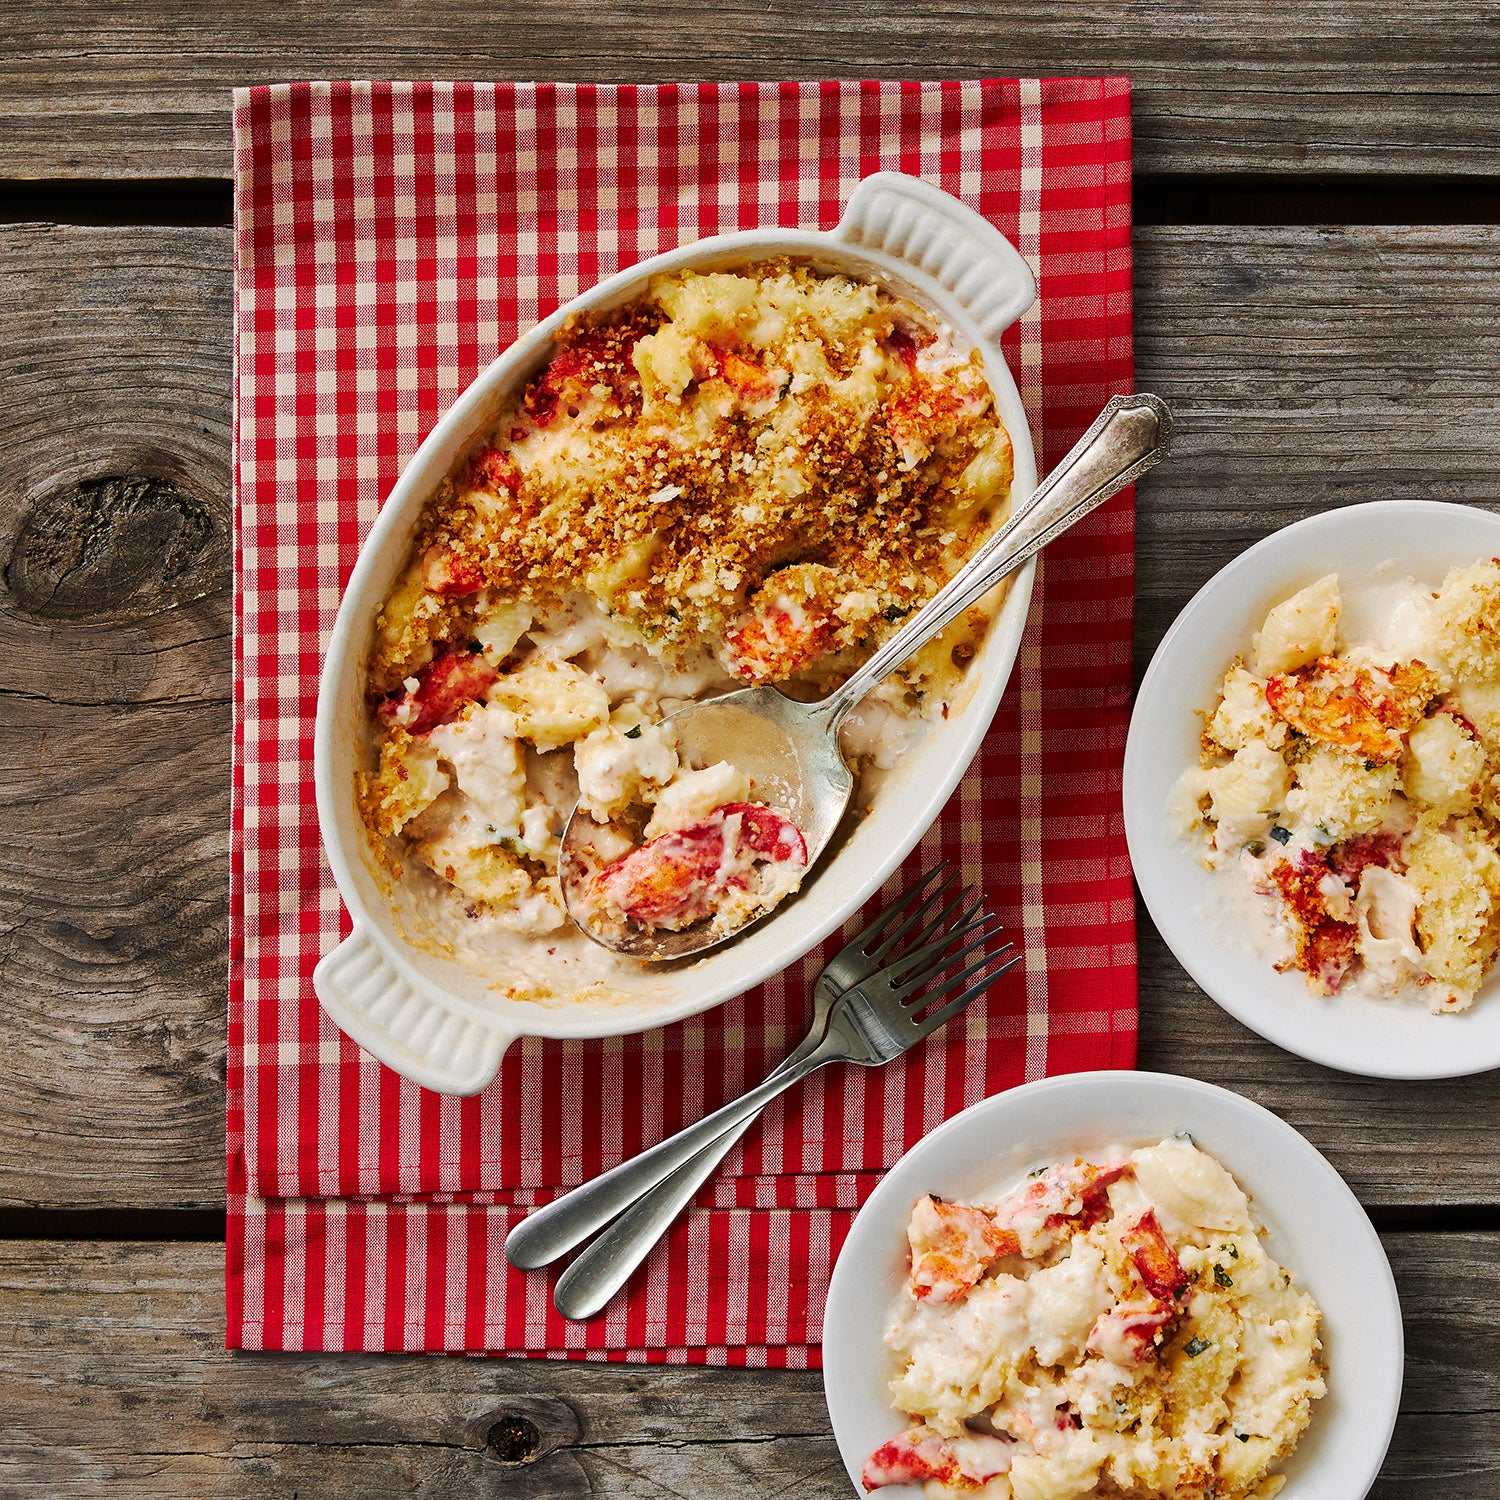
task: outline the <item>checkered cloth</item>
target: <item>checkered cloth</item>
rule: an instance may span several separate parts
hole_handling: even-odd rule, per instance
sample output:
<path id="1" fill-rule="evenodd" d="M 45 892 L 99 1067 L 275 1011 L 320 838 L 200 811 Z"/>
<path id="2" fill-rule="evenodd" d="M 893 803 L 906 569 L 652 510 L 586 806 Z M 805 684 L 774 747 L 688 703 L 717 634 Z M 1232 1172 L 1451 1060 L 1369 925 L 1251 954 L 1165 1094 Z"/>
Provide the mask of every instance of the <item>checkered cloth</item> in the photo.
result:
<path id="1" fill-rule="evenodd" d="M 516 335 L 582 289 L 635 260 L 706 234 L 776 224 L 831 228 L 858 179 L 885 168 L 921 175 L 960 197 L 1011 236 L 1037 275 L 1040 301 L 1005 338 L 1045 470 L 1060 458 L 1109 395 L 1132 386 L 1129 93 L 1123 79 L 908 84 L 622 86 L 297 84 L 236 94 L 235 708 L 230 1006 L 228 1344 L 246 1348 L 479 1350 L 795 1366 L 817 1363 L 823 1291 L 844 1231 L 881 1171 L 935 1124 L 977 1099 L 1043 1074 L 1133 1064 L 1136 1022 L 1132 895 L 1121 824 L 1119 778 L 1130 691 L 1134 512 L 1127 492 L 1051 547 L 1011 686 L 981 753 L 950 804 L 880 900 L 887 901 L 942 858 L 979 883 L 1022 947 L 1025 964 L 941 1033 L 885 1070 L 827 1069 L 771 1107 L 605 1318 L 570 1326 L 551 1311 L 546 1280 L 509 1269 L 500 1244 L 526 1210 L 659 1139 L 754 1084 L 801 1037 L 811 983 L 839 937 L 768 983 L 705 1016 L 642 1035 L 588 1042 L 520 1041 L 482 1096 L 456 1100 L 420 1090 L 364 1055 L 319 1012 L 310 972 L 348 928 L 321 852 L 312 796 L 311 743 L 320 655 L 361 540 L 403 466 L 449 403 Z"/>

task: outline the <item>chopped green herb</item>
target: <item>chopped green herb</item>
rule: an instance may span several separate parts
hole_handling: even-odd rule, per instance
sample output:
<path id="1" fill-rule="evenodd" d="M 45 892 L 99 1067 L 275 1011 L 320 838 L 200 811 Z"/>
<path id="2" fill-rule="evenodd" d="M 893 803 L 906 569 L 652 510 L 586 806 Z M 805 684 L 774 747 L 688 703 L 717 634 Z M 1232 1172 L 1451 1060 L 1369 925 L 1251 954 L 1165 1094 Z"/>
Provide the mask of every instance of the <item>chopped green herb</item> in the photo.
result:
<path id="1" fill-rule="evenodd" d="M 1213 1268 L 1214 1281 L 1218 1286 L 1225 1287 L 1229 1287 L 1233 1285 L 1232 1279 L 1224 1270 L 1221 1266 L 1215 1264 Z"/>
<path id="2" fill-rule="evenodd" d="M 789 373 L 778 392 L 778 401 L 785 399 L 790 390 L 793 377 Z"/>
<path id="3" fill-rule="evenodd" d="M 893 604 L 887 607 L 884 612 L 884 617 L 887 622 L 893 623 L 902 618 L 909 612 L 905 607 Z"/>
<path id="4" fill-rule="evenodd" d="M 1285 845 L 1290 842 L 1292 835 L 1289 830 L 1279 825 L 1274 825 L 1270 830 L 1270 836 L 1280 844 Z"/>
<path id="5" fill-rule="evenodd" d="M 1231 1259 L 1236 1260 L 1240 1259 L 1240 1254 L 1237 1245 L 1231 1243 L 1227 1248 L 1230 1255 Z"/>
<path id="6" fill-rule="evenodd" d="M 1184 1346 L 1184 1353 L 1189 1357 L 1196 1357 L 1211 1347 L 1210 1341 L 1202 1338 L 1195 1337 Z"/>
<path id="7" fill-rule="evenodd" d="M 631 740 L 640 739 L 642 732 L 642 727 L 638 725 L 625 732 L 624 737 Z"/>
<path id="8" fill-rule="evenodd" d="M 1264 854 L 1266 846 L 1263 841 L 1256 840 L 1249 843 L 1245 846 L 1247 853 L 1251 856 L 1257 858 Z"/>
<path id="9" fill-rule="evenodd" d="M 1194 1144 L 1192 1134 L 1184 1129 L 1175 1133 L 1173 1138 L 1177 1140 L 1184 1141 L 1190 1144 Z"/>
<path id="10" fill-rule="evenodd" d="M 1234 1434 L 1237 1439 L 1243 1443 L 1250 1441 L 1251 1434 L 1243 1433 L 1236 1430 Z"/>
<path id="11" fill-rule="evenodd" d="M 1378 763 L 1372 759 L 1366 759 L 1363 764 L 1363 768 L 1367 771 L 1373 771 L 1378 769 Z"/>

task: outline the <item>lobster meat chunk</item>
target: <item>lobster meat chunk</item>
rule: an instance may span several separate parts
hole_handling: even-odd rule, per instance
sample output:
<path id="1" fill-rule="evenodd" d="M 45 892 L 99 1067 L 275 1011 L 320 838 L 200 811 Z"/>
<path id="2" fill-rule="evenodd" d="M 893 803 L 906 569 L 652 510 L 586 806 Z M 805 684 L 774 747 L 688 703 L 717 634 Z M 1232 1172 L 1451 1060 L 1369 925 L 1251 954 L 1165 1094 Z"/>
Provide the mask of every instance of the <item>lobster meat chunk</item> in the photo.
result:
<path id="1" fill-rule="evenodd" d="M 508 492 L 512 497 L 518 493 L 522 484 L 521 471 L 509 453 L 492 446 L 486 446 L 471 461 L 469 479 L 472 487 L 497 495 Z"/>
<path id="2" fill-rule="evenodd" d="M 984 1211 L 965 1205 L 948 1203 L 928 1195 L 917 1201 L 907 1228 L 912 1257 L 910 1280 L 914 1297 L 945 1303 L 961 1299 L 981 1278 L 987 1266 L 999 1256 L 1019 1254 L 1021 1241 L 1013 1231 L 1000 1229 Z"/>
<path id="3" fill-rule="evenodd" d="M 1143 1363 L 1154 1355 L 1178 1317 L 1178 1311 L 1161 1305 L 1148 1308 L 1119 1308 L 1100 1317 L 1089 1334 L 1086 1349 L 1124 1368 Z"/>
<path id="4" fill-rule="evenodd" d="M 431 592 L 443 596 L 461 596 L 476 592 L 484 586 L 484 578 L 477 565 L 471 560 L 460 556 L 449 547 L 435 542 L 427 548 L 422 557 L 422 574 L 424 586 Z"/>
<path id="5" fill-rule="evenodd" d="M 1022 1253 L 1029 1258 L 1038 1257 L 1060 1241 L 1097 1223 L 1109 1211 L 1108 1187 L 1131 1170 L 1128 1161 L 1104 1167 L 1085 1162 L 1057 1166 L 1028 1179 L 997 1206 L 993 1218 L 999 1228 L 1015 1233 Z"/>
<path id="6" fill-rule="evenodd" d="M 376 707 L 377 716 L 386 723 L 402 725 L 413 734 L 423 734 L 457 716 L 468 704 L 481 698 L 499 675 L 482 654 L 461 649 L 452 649 L 437 658 L 417 673 L 414 687 L 408 687 L 403 697 L 385 699 Z"/>
<path id="7" fill-rule="evenodd" d="M 833 647 L 839 623 L 834 607 L 837 591 L 835 574 L 825 564 L 796 563 L 772 573 L 748 601 L 746 612 L 726 634 L 726 661 L 730 670 L 747 682 L 759 683 L 783 680 L 806 667 Z"/>
<path id="8" fill-rule="evenodd" d="M 538 377 L 528 386 L 522 404 L 524 416 L 537 428 L 548 427 L 562 410 L 573 416 L 603 393 L 619 398 L 638 381 L 632 362 L 633 345 L 653 327 L 649 319 L 637 314 L 565 332 L 553 357 Z"/>
<path id="9" fill-rule="evenodd" d="M 1309 738 L 1383 765 L 1399 760 L 1407 733 L 1420 720 L 1437 687 L 1437 677 L 1421 662 L 1401 662 L 1389 668 L 1362 665 L 1347 658 L 1323 656 L 1311 665 L 1271 679 L 1266 686 L 1266 699 L 1276 714 Z"/>
<path id="10" fill-rule="evenodd" d="M 749 403 L 763 402 L 776 394 L 776 387 L 769 373 L 760 365 L 728 347 L 710 344 L 706 346 L 708 359 L 716 375 Z"/>
<path id="11" fill-rule="evenodd" d="M 1147 1209 L 1136 1222 L 1120 1235 L 1121 1244 L 1129 1254 L 1144 1285 L 1156 1300 L 1175 1309 L 1179 1297 L 1188 1285 L 1188 1279 L 1170 1242 L 1162 1230 L 1153 1209 Z"/>
<path id="12" fill-rule="evenodd" d="M 1404 836 L 1387 831 L 1377 830 L 1370 833 L 1360 834 L 1330 848 L 1326 855 L 1330 869 L 1342 879 L 1351 890 L 1358 890 L 1365 869 L 1373 867 L 1403 872 L 1406 866 L 1403 850 Z"/>
<path id="13" fill-rule="evenodd" d="M 784 813 L 763 804 L 730 802 L 688 826 L 667 832 L 603 867 L 592 880 L 594 898 L 606 914 L 651 928 L 677 931 L 709 916 L 733 914 L 738 927 L 794 889 L 807 862 L 807 847 L 799 828 Z"/>
<path id="14" fill-rule="evenodd" d="M 1011 1444 L 998 1437 L 974 1432 L 948 1439 L 920 1425 L 894 1437 L 878 1447 L 866 1461 L 860 1479 L 867 1492 L 889 1485 L 921 1484 L 932 1479 L 954 1490 L 980 1490 L 994 1477 L 1009 1472 L 1011 1465 Z"/>
<path id="15" fill-rule="evenodd" d="M 1357 925 L 1346 894 L 1326 855 L 1307 848 L 1298 853 L 1294 861 L 1280 860 L 1269 873 L 1270 880 L 1280 894 L 1294 939 L 1294 954 L 1290 966 L 1302 970 L 1313 993 L 1335 995 L 1354 961 Z"/>

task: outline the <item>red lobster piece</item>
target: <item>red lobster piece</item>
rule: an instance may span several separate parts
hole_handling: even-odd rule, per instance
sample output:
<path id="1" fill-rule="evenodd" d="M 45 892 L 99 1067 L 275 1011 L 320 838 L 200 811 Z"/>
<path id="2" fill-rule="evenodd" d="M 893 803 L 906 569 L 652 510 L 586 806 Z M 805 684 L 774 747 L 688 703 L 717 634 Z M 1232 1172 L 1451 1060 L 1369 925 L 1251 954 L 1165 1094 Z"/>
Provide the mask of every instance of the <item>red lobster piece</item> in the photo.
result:
<path id="1" fill-rule="evenodd" d="M 1129 1255 L 1151 1301 L 1147 1306 L 1122 1306 L 1099 1318 L 1089 1336 L 1087 1348 L 1120 1365 L 1138 1364 L 1153 1356 L 1181 1315 L 1183 1296 L 1190 1284 L 1174 1249 L 1161 1227 L 1153 1209 L 1147 1209 L 1138 1220 L 1120 1234 L 1120 1243 Z"/>
<path id="2" fill-rule="evenodd" d="M 730 892 L 747 890 L 756 864 L 789 862 L 800 868 L 807 864 L 807 848 L 800 830 L 782 814 L 762 804 L 726 803 L 708 816 L 684 828 L 663 834 L 607 865 L 594 878 L 594 888 L 605 907 L 647 927 L 678 930 L 714 913 Z"/>
<path id="3" fill-rule="evenodd" d="M 1011 1466 L 1011 1445 L 1001 1438 L 979 1433 L 969 1433 L 958 1439 L 948 1439 L 920 1425 L 896 1436 L 877 1448 L 866 1461 L 860 1479 L 867 1492 L 889 1485 L 924 1483 L 932 1479 L 954 1490 L 980 1490 L 992 1478 L 1008 1472 Z"/>
<path id="4" fill-rule="evenodd" d="M 763 367 L 730 348 L 717 345 L 706 345 L 707 353 L 716 375 L 747 400 L 753 402 L 769 398 L 774 392 L 771 378 Z"/>
<path id="5" fill-rule="evenodd" d="M 1137 1221 L 1120 1235 L 1120 1242 L 1130 1255 L 1145 1286 L 1158 1301 L 1176 1306 L 1179 1297 L 1189 1284 L 1189 1278 L 1181 1266 L 1174 1249 L 1162 1230 L 1153 1209 L 1147 1209 Z"/>
<path id="6" fill-rule="evenodd" d="M 1019 1254 L 1021 1244 L 1015 1232 L 999 1228 L 988 1214 L 971 1206 L 947 1203 L 928 1195 L 916 1204 L 907 1230 L 912 1252 L 911 1285 L 915 1298 L 943 1302 L 960 1300 L 981 1278 L 987 1266 L 999 1256 Z"/>
<path id="7" fill-rule="evenodd" d="M 1314 992 L 1336 994 L 1355 958 L 1356 923 L 1333 913 L 1323 883 L 1333 877 L 1327 856 L 1307 848 L 1298 853 L 1296 861 L 1280 860 L 1268 875 L 1282 896 L 1294 927 L 1294 957 L 1291 964 L 1305 973 Z"/>
<path id="8" fill-rule="evenodd" d="M 471 462 L 469 480 L 471 487 L 495 494 L 506 492 L 515 497 L 522 485 L 521 471 L 509 453 L 492 446 L 487 446 L 479 452 Z"/>
<path id="9" fill-rule="evenodd" d="M 438 657 L 416 675 L 417 686 L 398 698 L 384 700 L 377 708 L 377 714 L 385 723 L 402 724 L 413 734 L 423 734 L 455 717 L 468 704 L 482 697 L 499 674 L 482 655 L 462 649 L 453 649 Z"/>
<path id="10" fill-rule="evenodd" d="M 423 582 L 430 592 L 444 596 L 459 596 L 474 593 L 484 586 L 483 576 L 476 564 L 470 560 L 459 556 L 446 545 L 435 543 L 423 552 L 422 563 Z"/>

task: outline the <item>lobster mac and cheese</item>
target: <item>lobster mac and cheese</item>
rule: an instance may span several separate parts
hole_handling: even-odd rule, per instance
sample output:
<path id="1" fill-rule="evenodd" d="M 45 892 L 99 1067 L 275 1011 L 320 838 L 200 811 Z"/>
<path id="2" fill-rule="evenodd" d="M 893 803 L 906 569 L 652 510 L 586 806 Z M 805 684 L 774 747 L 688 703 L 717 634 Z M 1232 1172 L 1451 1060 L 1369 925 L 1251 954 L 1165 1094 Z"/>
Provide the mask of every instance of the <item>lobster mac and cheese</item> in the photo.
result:
<path id="1" fill-rule="evenodd" d="M 799 831 L 730 765 L 683 766 L 665 717 L 685 703 L 748 683 L 776 682 L 800 697 L 827 693 L 934 593 L 1006 511 L 1013 453 L 976 351 L 961 347 L 930 315 L 879 286 L 781 259 L 730 272 L 662 274 L 639 299 L 608 313 L 574 316 L 559 333 L 549 364 L 502 407 L 491 429 L 427 503 L 407 566 L 380 612 L 368 665 L 370 759 L 359 788 L 362 813 L 387 874 L 421 893 L 426 933 L 412 935 L 463 953 L 517 998 L 563 998 L 607 981 L 619 958 L 591 946 L 564 913 L 556 871 L 560 826 L 576 801 L 602 825 L 631 804 L 650 807 L 649 841 L 599 873 L 597 896 L 619 919 L 666 927 L 742 918 L 795 890 L 807 857 Z M 867 698 L 846 726 L 845 748 L 867 774 L 892 766 L 928 720 L 945 716 L 997 603 L 994 596 L 968 611 Z"/>
<path id="2" fill-rule="evenodd" d="M 1205 862 L 1253 894 L 1261 909 L 1242 912 L 1279 968 L 1299 970 L 1313 994 L 1331 995 L 1346 985 L 1383 998 L 1416 993 L 1434 1013 L 1463 1011 L 1472 1004 L 1500 942 L 1500 559 L 1451 570 L 1436 591 L 1400 576 L 1377 577 L 1347 589 L 1330 573 L 1273 607 L 1244 655 L 1230 663 L 1203 729 L 1201 764 L 1183 774 L 1173 798 L 1178 830 L 1203 841 Z"/>
<path id="3" fill-rule="evenodd" d="M 1081 1495 L 1161 1500 L 1269 1500 L 1283 1485 L 1274 1467 L 1291 1452 L 1326 1388 L 1318 1358 L 1320 1310 L 1265 1250 L 1244 1193 L 1223 1167 L 1184 1136 L 1097 1162 L 1081 1159 L 1035 1172 L 994 1204 L 964 1204 L 925 1197 L 916 1203 L 909 1222 L 910 1271 L 888 1320 L 886 1339 L 897 1365 L 890 1387 L 895 1406 L 915 1424 L 871 1453 L 862 1476 L 867 1491 L 891 1484 L 923 1484 L 928 1500 L 1070 1500 Z"/>

